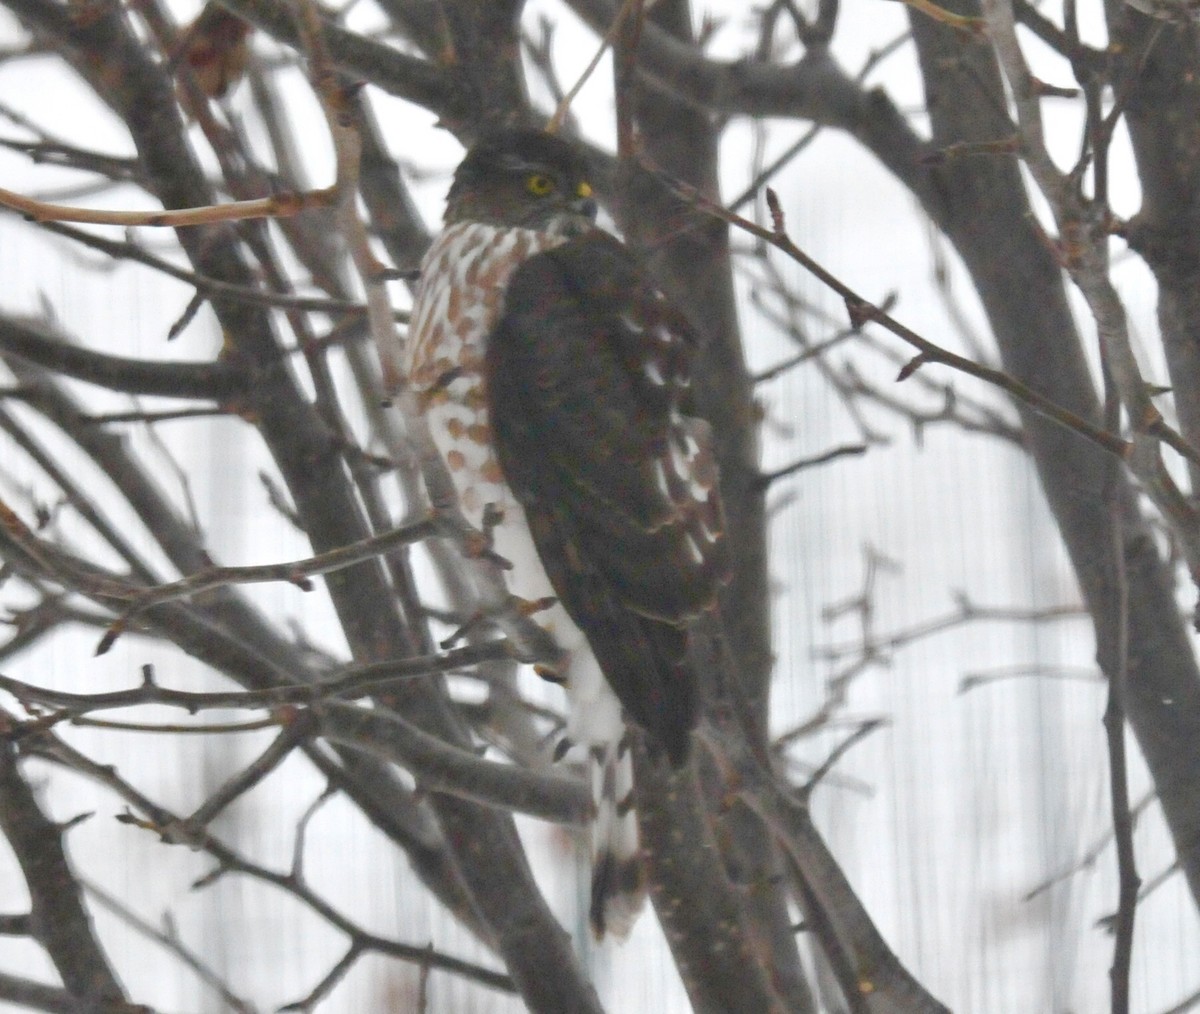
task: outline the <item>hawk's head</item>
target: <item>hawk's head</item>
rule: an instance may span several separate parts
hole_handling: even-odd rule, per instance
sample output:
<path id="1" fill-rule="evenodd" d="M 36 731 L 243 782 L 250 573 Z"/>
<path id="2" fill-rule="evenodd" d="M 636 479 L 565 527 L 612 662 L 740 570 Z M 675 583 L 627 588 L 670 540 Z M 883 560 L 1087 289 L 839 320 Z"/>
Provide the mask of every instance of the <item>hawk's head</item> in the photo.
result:
<path id="1" fill-rule="evenodd" d="M 457 170 L 448 198 L 446 222 L 477 221 L 493 225 L 516 226 L 566 235 L 577 235 L 591 226 L 597 211 L 585 159 L 573 146 L 557 137 L 534 129 L 509 129 L 485 135 L 468 153 Z"/>

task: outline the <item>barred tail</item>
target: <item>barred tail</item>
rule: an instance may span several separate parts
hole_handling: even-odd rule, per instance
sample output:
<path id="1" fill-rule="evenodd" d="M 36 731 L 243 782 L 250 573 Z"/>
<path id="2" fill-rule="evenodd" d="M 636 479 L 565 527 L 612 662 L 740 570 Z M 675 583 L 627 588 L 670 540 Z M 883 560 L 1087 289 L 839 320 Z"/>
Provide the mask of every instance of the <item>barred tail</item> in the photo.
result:
<path id="1" fill-rule="evenodd" d="M 645 877 L 640 859 L 637 823 L 634 809 L 632 756 L 625 737 L 594 747 L 591 751 L 590 774 L 596 815 L 592 827 L 592 868 L 590 920 L 593 931 L 599 940 L 609 933 L 619 941 L 627 937 L 643 906 L 646 893 Z"/>

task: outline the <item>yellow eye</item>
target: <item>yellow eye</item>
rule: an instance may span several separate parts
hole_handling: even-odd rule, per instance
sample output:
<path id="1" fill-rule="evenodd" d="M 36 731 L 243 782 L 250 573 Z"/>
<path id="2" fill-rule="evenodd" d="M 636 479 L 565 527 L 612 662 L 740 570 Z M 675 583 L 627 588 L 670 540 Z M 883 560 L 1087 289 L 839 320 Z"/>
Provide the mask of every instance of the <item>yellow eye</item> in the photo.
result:
<path id="1" fill-rule="evenodd" d="M 590 198 L 593 194 L 593 189 L 589 183 L 585 181 L 579 183 L 576 189 L 576 196 L 579 198 Z"/>
<path id="2" fill-rule="evenodd" d="M 536 196 L 545 196 L 549 194 L 554 190 L 556 185 L 554 180 L 550 177 L 543 175 L 530 175 L 526 181 L 526 187 L 529 192 Z"/>

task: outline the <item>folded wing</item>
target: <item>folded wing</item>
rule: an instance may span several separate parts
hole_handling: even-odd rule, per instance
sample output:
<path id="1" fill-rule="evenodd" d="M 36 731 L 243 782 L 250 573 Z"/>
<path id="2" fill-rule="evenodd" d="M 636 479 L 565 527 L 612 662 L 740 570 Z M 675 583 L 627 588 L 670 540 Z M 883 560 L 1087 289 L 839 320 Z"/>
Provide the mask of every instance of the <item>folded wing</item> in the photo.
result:
<path id="1" fill-rule="evenodd" d="M 595 231 L 527 260 L 511 279 L 502 316 L 487 345 L 486 384 L 492 434 L 503 473 L 525 510 L 540 556 L 558 596 L 588 639 L 604 673 L 629 716 L 647 729 L 680 764 L 698 715 L 697 689 L 685 661 L 688 623 L 713 604 L 728 567 L 708 424 L 687 414 L 693 336 L 685 320 L 647 280 L 626 248 L 609 234 Z"/>

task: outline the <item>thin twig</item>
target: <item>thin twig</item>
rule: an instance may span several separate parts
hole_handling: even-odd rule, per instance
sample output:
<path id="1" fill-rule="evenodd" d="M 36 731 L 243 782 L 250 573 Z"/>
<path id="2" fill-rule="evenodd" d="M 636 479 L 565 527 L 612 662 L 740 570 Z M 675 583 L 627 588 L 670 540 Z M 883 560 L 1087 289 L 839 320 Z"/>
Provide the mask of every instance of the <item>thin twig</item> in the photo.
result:
<path id="1" fill-rule="evenodd" d="M 356 937 L 349 946 L 345 954 L 333 965 L 329 971 L 305 997 L 286 1004 L 278 1009 L 282 1012 L 312 1012 L 321 1003 L 344 977 L 357 960 L 362 956 L 365 949 Z"/>
<path id="2" fill-rule="evenodd" d="M 231 415 L 230 409 L 218 406 L 158 411 L 131 411 L 80 415 L 77 420 L 83 425 L 102 425 L 118 423 L 144 423 L 148 424 L 188 419 L 208 418 Z"/>
<path id="3" fill-rule="evenodd" d="M 128 813 L 120 822 L 156 833 L 166 841 L 176 842 L 204 850 L 216 860 L 218 867 L 195 886 L 204 886 L 226 873 L 239 873 L 282 890 L 350 939 L 358 941 L 363 949 L 414 963 L 427 961 L 439 969 L 503 992 L 516 992 L 512 980 L 506 975 L 425 947 L 405 944 L 367 932 L 336 909 L 306 885 L 285 874 L 274 871 L 245 858 L 207 831 L 190 827 L 187 822 L 152 801 L 122 778 L 111 765 L 100 764 L 47 732 L 30 745 L 32 752 L 67 769 L 86 776 L 104 785 L 149 819 L 142 819 Z"/>
<path id="4" fill-rule="evenodd" d="M 875 731 L 888 723 L 886 719 L 877 718 L 862 722 L 855 730 L 832 750 L 826 759 L 811 775 L 800 791 L 801 799 L 808 799 L 814 791 L 829 774 L 845 754 L 854 746 Z"/>
<path id="5" fill-rule="evenodd" d="M 362 314 L 367 310 L 363 304 L 344 300 L 263 291 L 209 277 L 181 267 L 144 249 L 132 240 L 117 241 L 104 238 L 61 222 L 44 221 L 38 223 L 43 229 L 99 251 L 112 258 L 130 260 L 177 279 L 210 296 L 218 296 L 267 306 L 315 312 L 347 314 Z M 404 311 L 396 311 L 396 320 L 406 321 L 409 315 Z"/>
<path id="6" fill-rule="evenodd" d="M 1130 1007 L 1130 983 L 1135 919 L 1140 883 L 1136 867 L 1129 793 L 1129 774 L 1125 743 L 1130 644 L 1129 589 L 1126 568 L 1126 525 L 1117 462 L 1111 462 L 1107 472 L 1104 493 L 1109 523 L 1113 591 L 1107 616 L 1099 615 L 1101 624 L 1110 627 L 1109 637 L 1115 641 L 1109 654 L 1102 646 L 1098 654 L 1102 660 L 1108 655 L 1111 661 L 1107 667 L 1108 699 L 1103 718 L 1109 759 L 1109 785 L 1118 877 L 1118 903 L 1114 926 L 1114 947 L 1110 973 L 1112 1014 L 1128 1014 Z M 1106 421 L 1110 427 L 1115 425 L 1121 409 L 1119 390 L 1108 365 L 1108 345 L 1101 344 L 1101 370 L 1104 383 Z M 1107 636 L 1102 632 L 1097 633 L 1098 640 Z"/>
<path id="7" fill-rule="evenodd" d="M 1038 665 L 1014 665 L 983 671 L 965 672 L 960 680 L 957 691 L 960 695 L 999 682 L 1021 678 L 1054 679 L 1099 684 L 1103 679 L 1102 674 L 1094 668 Z"/>
<path id="8" fill-rule="evenodd" d="M 304 876 L 307 834 L 308 828 L 312 820 L 320 809 L 336 794 L 336 790 L 332 784 L 328 784 L 317 797 L 306 809 L 296 824 L 294 835 L 291 875 L 297 882 L 304 883 Z"/>
<path id="9" fill-rule="evenodd" d="M 280 733 L 255 760 L 225 782 L 200 805 L 187 819 L 193 825 L 203 827 L 211 823 L 220 812 L 257 785 L 289 757 L 295 749 L 317 730 L 318 723 L 309 711 L 298 711 L 289 715 Z"/>
<path id="10" fill-rule="evenodd" d="M 81 694 L 38 687 L 0 674 L 0 687 L 23 704 L 55 709 L 75 718 L 96 711 L 128 708 L 153 704 L 180 708 L 192 713 L 214 709 L 272 709 L 290 705 L 310 705 L 333 699 L 351 700 L 368 696 L 398 682 L 466 669 L 484 662 L 510 658 L 511 654 L 506 642 L 497 640 L 462 647 L 434 655 L 388 660 L 346 668 L 324 680 L 263 689 L 200 693 L 176 690 L 159 686 L 148 672 L 146 682 L 128 690 L 89 694 Z"/>
<path id="11" fill-rule="evenodd" d="M 1034 886 L 1022 896 L 1022 901 L 1030 902 L 1059 883 L 1074 876 L 1081 871 L 1092 867 L 1107 848 L 1114 836 L 1114 829 L 1111 825 L 1066 868 L 1048 877 Z M 1130 818 L 1135 821 L 1144 813 L 1157 798 L 1156 793 L 1152 790 L 1146 792 L 1129 810 Z"/>
<path id="12" fill-rule="evenodd" d="M 917 349 L 918 353 L 899 374 L 901 380 L 929 362 L 946 365 L 1000 388 L 1032 409 L 1092 441 L 1107 451 L 1124 459 L 1132 450 L 1131 444 L 1050 400 L 1009 374 L 975 362 L 936 345 L 897 321 L 879 307 L 868 301 L 797 247 L 785 231 L 781 207 L 773 190 L 766 191 L 775 226 L 769 230 L 731 212 L 705 197 L 699 191 L 651 166 L 645 168 L 665 180 L 680 196 L 699 209 L 766 241 L 785 253 L 844 299 L 854 328 L 871 321 L 879 324 Z"/>
<path id="13" fill-rule="evenodd" d="M 984 18 L 958 15 L 934 3 L 930 0 L 902 0 L 909 6 L 935 20 L 967 35 L 977 37 L 983 35 L 986 30 L 986 23 Z"/>
<path id="14" fill-rule="evenodd" d="M 87 879 L 80 879 L 85 892 L 102 907 L 107 909 L 143 936 L 155 942 L 173 954 L 196 974 L 198 978 L 217 993 L 225 1004 L 238 1014 L 254 1014 L 255 1010 L 251 1005 L 234 994 L 221 977 L 180 940 L 173 921 L 168 914 L 163 916 L 164 929 L 160 930 L 128 908 L 116 897 Z"/>
<path id="15" fill-rule="evenodd" d="M 753 488 L 764 491 L 777 481 L 803 470 L 821 465 L 840 458 L 850 456 L 860 456 L 866 453 L 869 448 L 864 444 L 855 444 L 836 447 L 817 455 L 801 459 L 779 469 L 760 474 L 753 482 Z"/>
<path id="16" fill-rule="evenodd" d="M 312 590 L 310 576 L 330 573 L 385 553 L 395 548 L 427 539 L 437 534 L 438 526 L 433 518 L 422 520 L 307 559 L 278 564 L 240 567 L 211 567 L 182 579 L 139 593 L 131 605 L 115 620 L 97 646 L 95 654 L 105 654 L 136 615 L 152 607 L 225 585 L 285 581 L 296 585 L 305 591 Z"/>
<path id="17" fill-rule="evenodd" d="M 776 379 L 783 374 L 808 361 L 820 356 L 851 338 L 858 337 L 861 333 L 860 329 L 848 328 L 840 331 L 828 339 L 807 347 L 800 352 L 763 371 L 752 376 L 752 382 L 758 384 Z"/>
<path id="18" fill-rule="evenodd" d="M 0 188 L 0 204 L 15 210 L 35 222 L 70 222 L 89 224 L 175 228 L 249 219 L 288 217 L 309 209 L 328 207 L 334 195 L 330 189 L 309 191 L 304 193 L 283 193 L 264 198 L 203 207 L 140 212 L 91 209 L 46 203 Z"/>
<path id="19" fill-rule="evenodd" d="M 615 44 L 625 21 L 636 6 L 640 4 L 642 0 L 624 0 L 591 60 L 584 69 L 575 83 L 564 95 L 551 118 L 546 125 L 545 130 L 550 133 L 555 133 L 560 129 L 574 99 L 594 72 L 606 51 Z"/>
<path id="20" fill-rule="evenodd" d="M 168 723 L 127 722 L 123 721 L 95 719 L 86 717 L 70 718 L 71 724 L 87 727 L 120 731 L 143 732 L 159 735 L 166 734 L 193 734 L 204 735 L 252 732 L 277 727 L 283 723 L 279 717 L 271 716 L 263 719 L 241 722 L 228 722 L 181 725 Z"/>
<path id="21" fill-rule="evenodd" d="M 976 621 L 1026 623 L 1037 624 L 1069 619 L 1085 618 L 1088 614 L 1081 605 L 1066 605 L 1038 608 L 985 606 L 976 604 L 964 592 L 956 591 L 952 594 L 956 604 L 955 610 L 943 616 L 924 621 L 890 634 L 871 636 L 868 640 L 828 645 L 817 650 L 820 657 L 833 661 L 861 653 L 886 654 L 907 646 L 918 640 Z"/>

